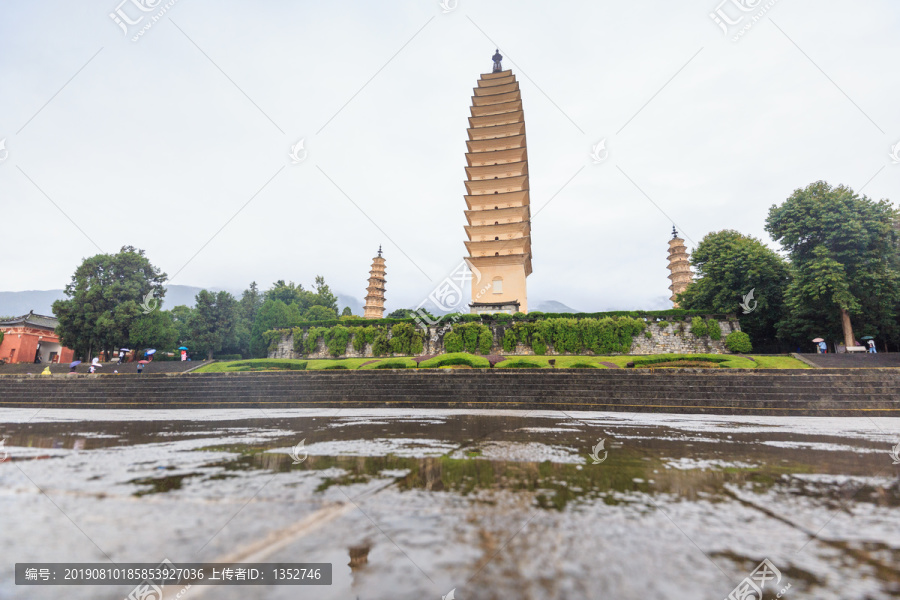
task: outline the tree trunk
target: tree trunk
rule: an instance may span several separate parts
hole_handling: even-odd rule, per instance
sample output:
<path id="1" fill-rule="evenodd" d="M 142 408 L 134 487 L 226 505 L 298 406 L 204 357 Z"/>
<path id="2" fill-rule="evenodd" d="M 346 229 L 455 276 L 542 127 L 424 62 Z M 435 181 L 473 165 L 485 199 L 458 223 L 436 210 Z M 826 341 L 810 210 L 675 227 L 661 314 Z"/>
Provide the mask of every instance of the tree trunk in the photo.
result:
<path id="1" fill-rule="evenodd" d="M 845 309 L 841 309 L 841 319 L 845 346 L 849 347 L 851 346 L 855 346 L 855 340 L 850 319 L 849 312 Z"/>
<path id="2" fill-rule="evenodd" d="M 208 350 L 207 360 L 212 361 L 213 359 L 213 352 L 210 348 L 210 350 Z"/>

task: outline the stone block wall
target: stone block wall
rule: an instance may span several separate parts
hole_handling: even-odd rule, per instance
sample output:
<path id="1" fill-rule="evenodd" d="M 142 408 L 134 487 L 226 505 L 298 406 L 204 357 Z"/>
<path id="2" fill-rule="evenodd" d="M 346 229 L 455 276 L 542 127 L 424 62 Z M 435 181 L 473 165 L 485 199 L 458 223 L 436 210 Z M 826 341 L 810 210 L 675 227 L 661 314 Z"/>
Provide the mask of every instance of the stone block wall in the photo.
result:
<path id="1" fill-rule="evenodd" d="M 741 331 L 738 321 L 719 320 L 722 335 L 720 340 L 713 340 L 708 336 L 697 337 L 690 332 L 690 321 L 670 321 L 648 322 L 646 330 L 635 337 L 629 354 L 642 355 L 651 354 L 680 353 L 694 353 L 727 354 L 732 353 L 725 347 L 725 339 L 727 335 L 735 331 Z"/>
<path id="2" fill-rule="evenodd" d="M 730 354 L 725 345 L 725 338 L 729 333 L 741 330 L 737 320 L 718 320 L 722 334 L 721 340 L 712 340 L 707 336 L 697 337 L 690 332 L 690 321 L 659 320 L 648 322 L 645 331 L 635 335 L 629 354 L 639 355 L 673 353 L 695 353 Z M 316 351 L 307 356 L 293 351 L 293 335 L 288 335 L 277 342 L 269 353 L 269 358 L 286 358 L 293 359 L 306 358 L 315 359 L 336 358 L 330 355 L 324 341 L 320 339 Z M 428 328 L 422 355 L 444 354 L 443 333 L 448 330 L 443 325 Z M 491 350 L 492 354 L 515 356 L 535 355 L 531 347 L 521 343 L 517 345 L 516 351 L 511 353 L 502 350 L 503 325 L 492 325 L 494 342 Z M 374 357 L 371 344 L 367 344 L 362 352 L 357 352 L 349 342 L 346 351 L 340 358 L 357 358 Z M 548 346 L 547 355 L 560 355 L 552 347 Z M 593 354 L 588 351 L 584 354 Z M 309 334 L 304 333 L 304 338 Z"/>

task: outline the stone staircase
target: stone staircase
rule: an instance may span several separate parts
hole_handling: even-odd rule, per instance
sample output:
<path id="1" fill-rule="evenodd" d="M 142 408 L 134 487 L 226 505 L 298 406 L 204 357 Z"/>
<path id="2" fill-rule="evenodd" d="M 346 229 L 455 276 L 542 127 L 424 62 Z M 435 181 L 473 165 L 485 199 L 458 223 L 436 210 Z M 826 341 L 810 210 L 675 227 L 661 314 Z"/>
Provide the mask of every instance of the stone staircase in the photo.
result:
<path id="1" fill-rule="evenodd" d="M 725 371 L 684 369 L 646 370 L 411 370 L 319 371 L 120 375 L 0 376 L 0 407 L 85 408 L 375 408 L 380 407 L 415 408 L 587 410 L 722 414 L 849 416 L 900 416 L 900 371 L 894 369 L 740 370 Z"/>

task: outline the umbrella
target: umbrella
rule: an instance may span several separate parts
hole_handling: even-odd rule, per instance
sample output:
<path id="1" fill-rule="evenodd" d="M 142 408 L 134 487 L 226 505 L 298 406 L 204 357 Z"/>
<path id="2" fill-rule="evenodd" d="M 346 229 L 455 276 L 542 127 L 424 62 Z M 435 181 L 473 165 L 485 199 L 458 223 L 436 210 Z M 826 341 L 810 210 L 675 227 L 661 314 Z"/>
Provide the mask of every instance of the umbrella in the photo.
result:
<path id="1" fill-rule="evenodd" d="M 188 348 L 184 346 L 182 346 L 177 349 L 181 350 L 188 350 Z"/>
<path id="2" fill-rule="evenodd" d="M 100 362 L 98 357 L 94 357 L 92 360 L 92 364 L 96 365 L 95 366 L 99 364 Z"/>
<path id="3" fill-rule="evenodd" d="M 145 352 L 145 355 L 152 355 L 156 353 L 156 350 L 154 349 L 150 349 Z"/>
<path id="4" fill-rule="evenodd" d="M 146 360 L 140 360 L 139 362 L 138 360 L 138 364 L 147 364 L 150 362 Z"/>
<path id="5" fill-rule="evenodd" d="M 859 339 L 866 340 L 870 340 L 875 338 L 872 336 L 864 336 Z"/>
<path id="6" fill-rule="evenodd" d="M 816 338 L 811 341 L 815 343 L 823 342 L 825 340 L 821 338 Z"/>
<path id="7" fill-rule="evenodd" d="M 78 366 L 82 361 L 77 360 L 70 363 L 70 368 L 73 368 Z"/>
<path id="8" fill-rule="evenodd" d="M 120 348 L 120 350 L 125 352 L 129 352 L 132 351 L 128 348 Z"/>

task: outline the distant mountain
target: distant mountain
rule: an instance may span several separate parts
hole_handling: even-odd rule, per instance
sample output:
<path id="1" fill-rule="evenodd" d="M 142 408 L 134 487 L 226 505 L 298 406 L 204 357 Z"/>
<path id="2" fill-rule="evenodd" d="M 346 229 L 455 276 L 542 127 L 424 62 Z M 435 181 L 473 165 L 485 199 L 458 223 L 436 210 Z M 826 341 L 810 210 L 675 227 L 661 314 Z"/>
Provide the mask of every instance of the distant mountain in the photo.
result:
<path id="1" fill-rule="evenodd" d="M 566 305 L 560 302 L 552 300 L 538 302 L 534 307 L 529 307 L 530 310 L 548 313 L 576 313 L 581 312 Z"/>
<path id="2" fill-rule="evenodd" d="M 66 299 L 63 289 L 41 291 L 35 290 L 11 292 L 0 292 L 0 316 L 19 316 L 33 311 L 37 314 L 52 315 L 52 305 L 55 300 Z M 179 305 L 193 306 L 195 302 L 195 295 L 204 288 L 182 285 L 168 285 L 162 307 L 169 309 Z M 219 291 L 213 287 L 212 291 Z"/>
<path id="3" fill-rule="evenodd" d="M 364 309 L 363 310 L 364 304 L 362 299 L 356 297 L 338 293 L 337 296 L 338 313 L 340 314 L 344 307 L 349 306 L 354 315 L 360 317 L 363 315 Z"/>

